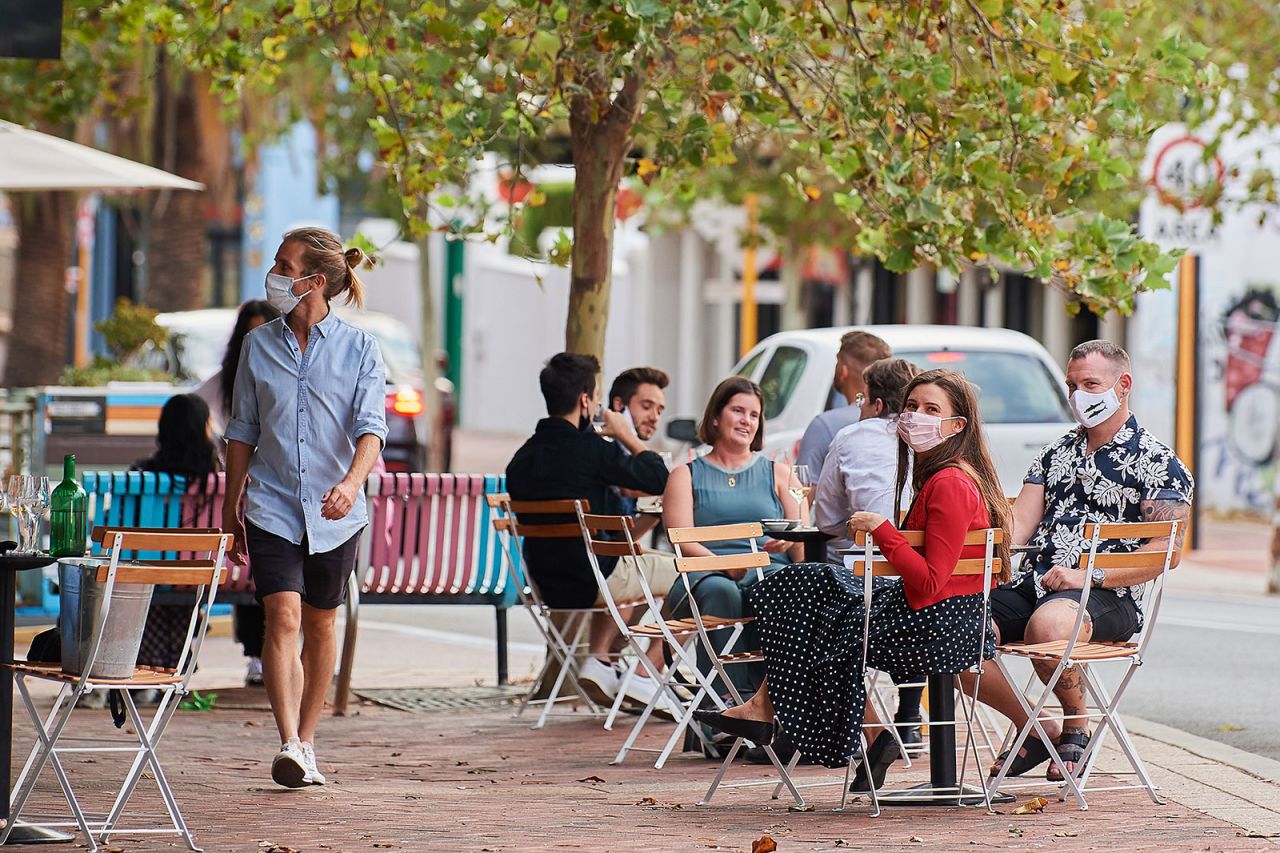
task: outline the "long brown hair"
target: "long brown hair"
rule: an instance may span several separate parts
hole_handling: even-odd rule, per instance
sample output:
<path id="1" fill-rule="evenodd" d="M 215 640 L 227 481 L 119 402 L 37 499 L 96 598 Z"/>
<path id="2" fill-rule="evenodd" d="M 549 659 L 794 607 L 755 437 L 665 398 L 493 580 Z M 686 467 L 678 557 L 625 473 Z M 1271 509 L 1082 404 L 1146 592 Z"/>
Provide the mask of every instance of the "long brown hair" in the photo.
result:
<path id="1" fill-rule="evenodd" d="M 741 376 L 732 376 L 722 381 L 712 393 L 702 418 L 697 425 L 697 438 L 702 444 L 713 445 L 719 436 L 719 430 L 715 422 L 732 398 L 738 394 L 750 394 L 756 397 L 761 407 L 761 412 L 756 433 L 750 444 L 750 451 L 759 451 L 763 448 L 765 423 L 763 394 L 761 388 L 751 380 Z"/>
<path id="2" fill-rule="evenodd" d="M 935 385 L 945 393 L 955 416 L 966 418 L 966 427 L 923 456 L 916 455 L 911 473 L 913 494 L 919 495 L 923 486 L 933 475 L 946 468 L 953 467 L 961 469 L 974 483 L 988 512 L 990 526 L 1004 529 L 1004 542 L 996 546 L 996 555 L 1001 561 L 1000 582 L 1007 582 L 1010 577 L 1011 510 L 1002 489 L 984 437 L 975 388 L 961 373 L 943 369 L 934 369 L 917 375 L 905 388 L 904 399 L 919 385 Z M 895 497 L 896 513 L 901 514 L 901 501 L 908 471 L 908 447 L 900 438 Z"/>

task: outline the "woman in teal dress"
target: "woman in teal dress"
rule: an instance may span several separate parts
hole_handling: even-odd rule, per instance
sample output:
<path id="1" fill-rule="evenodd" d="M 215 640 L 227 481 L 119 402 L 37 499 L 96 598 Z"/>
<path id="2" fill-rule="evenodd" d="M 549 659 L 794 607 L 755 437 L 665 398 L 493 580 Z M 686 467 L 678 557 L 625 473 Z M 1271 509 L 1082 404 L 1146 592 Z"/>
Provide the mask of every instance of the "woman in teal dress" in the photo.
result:
<path id="1" fill-rule="evenodd" d="M 698 439 L 712 448 L 707 454 L 672 471 L 663 496 L 663 522 L 666 529 L 760 521 L 766 518 L 800 518 L 800 507 L 785 489 L 792 475 L 788 464 L 773 461 L 760 453 L 764 436 L 763 396 L 758 385 L 743 377 L 732 377 L 721 382 L 712 395 L 698 427 Z M 702 573 L 690 577 L 695 600 L 702 615 L 733 618 L 751 614 L 744 612 L 744 591 L 758 580 L 755 569 Z M 762 537 L 756 547 L 771 554 L 772 565 L 764 570 L 769 573 L 801 557 L 803 545 Z M 684 556 L 739 554 L 750 550 L 749 539 L 716 543 L 682 545 Z M 728 666 L 729 675 L 741 695 L 751 695 L 765 674 L 759 664 Z M 690 616 L 683 580 L 677 580 L 666 600 L 674 618 Z M 749 651 L 759 647 L 750 624 L 736 643 L 735 651 Z M 727 631 L 710 633 L 714 645 L 728 640 Z M 708 668 L 710 664 L 700 656 L 700 666 Z"/>

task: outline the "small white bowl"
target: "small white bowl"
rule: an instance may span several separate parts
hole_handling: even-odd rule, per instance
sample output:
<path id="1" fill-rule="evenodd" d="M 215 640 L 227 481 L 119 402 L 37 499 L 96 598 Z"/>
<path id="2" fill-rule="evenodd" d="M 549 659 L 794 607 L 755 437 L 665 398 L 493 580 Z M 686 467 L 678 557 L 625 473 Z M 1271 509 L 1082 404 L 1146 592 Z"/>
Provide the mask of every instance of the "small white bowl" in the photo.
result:
<path id="1" fill-rule="evenodd" d="M 765 532 L 783 532 L 791 529 L 799 525 L 799 520 L 791 519 L 762 519 L 761 522 L 762 527 Z"/>

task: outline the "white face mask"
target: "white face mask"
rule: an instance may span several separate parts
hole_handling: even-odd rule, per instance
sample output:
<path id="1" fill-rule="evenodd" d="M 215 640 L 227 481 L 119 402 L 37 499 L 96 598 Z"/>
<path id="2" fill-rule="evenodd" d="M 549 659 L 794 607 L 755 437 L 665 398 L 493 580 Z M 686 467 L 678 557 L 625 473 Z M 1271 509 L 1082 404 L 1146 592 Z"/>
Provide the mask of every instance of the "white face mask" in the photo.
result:
<path id="1" fill-rule="evenodd" d="M 286 316 L 298 305 L 305 295 L 300 296 L 293 293 L 293 286 L 296 282 L 314 276 L 304 276 L 297 279 L 272 273 L 266 275 L 265 287 L 268 303 L 282 314 Z"/>
<path id="2" fill-rule="evenodd" d="M 1086 428 L 1092 428 L 1106 421 L 1120 409 L 1121 404 L 1113 386 L 1103 392 L 1098 393 L 1077 389 L 1071 396 L 1072 409 L 1078 421 Z"/>
<path id="3" fill-rule="evenodd" d="M 941 425 L 944 420 L 961 419 L 961 415 L 943 419 L 923 412 L 903 412 L 899 417 L 897 423 L 898 434 L 909 447 L 917 453 L 930 450 L 952 436 L 942 436 Z"/>

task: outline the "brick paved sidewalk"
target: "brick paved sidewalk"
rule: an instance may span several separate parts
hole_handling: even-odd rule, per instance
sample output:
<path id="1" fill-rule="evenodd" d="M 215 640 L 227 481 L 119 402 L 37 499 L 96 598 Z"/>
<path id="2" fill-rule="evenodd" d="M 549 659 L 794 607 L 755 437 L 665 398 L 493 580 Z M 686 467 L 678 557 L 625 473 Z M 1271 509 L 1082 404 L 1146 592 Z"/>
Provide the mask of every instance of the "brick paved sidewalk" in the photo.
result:
<path id="1" fill-rule="evenodd" d="M 605 733 L 596 721 L 559 718 L 535 733 L 506 706 L 433 713 L 409 713 L 361 702 L 349 718 L 324 718 L 320 736 L 320 765 L 330 784 L 291 792 L 272 785 L 268 765 L 278 744 L 261 689 L 222 690 L 216 711 L 178 713 L 161 750 L 171 779 L 198 841 L 207 851 L 254 851 L 278 845 L 279 852 L 296 851 L 642 851 L 751 850 L 753 841 L 769 834 L 782 851 L 885 849 L 924 850 L 1275 850 L 1270 840 L 1246 837 L 1243 829 L 1178 804 L 1155 806 L 1138 793 L 1100 793 L 1088 813 L 1052 798 L 1043 815 L 988 814 L 976 809 L 898 809 L 871 820 L 857 802 L 843 815 L 829 811 L 838 802 L 838 786 L 805 790 L 817 811 L 793 814 L 764 787 L 721 792 L 710 807 L 695 807 L 714 771 L 714 764 L 690 756 L 676 757 L 660 772 L 641 754 L 633 754 L 622 768 L 607 765 L 626 729 Z M 115 759 L 68 756 L 67 768 L 82 790 L 105 794 Z M 120 837 L 112 839 L 111 850 L 180 849 L 178 841 Z M 159 813 L 159 798 L 143 787 L 132 807 Z M 106 712 L 79 711 L 76 724 L 106 726 Z M 56 788 L 49 780 L 42 784 L 41 805 L 56 806 Z M 734 778 L 767 777 L 766 768 L 740 766 Z M 31 738 L 20 724 L 15 752 L 23 756 Z M 804 779 L 837 777 L 821 768 L 801 768 Z M 923 778 L 919 770 L 891 775 L 891 784 Z M 665 726 L 655 726 L 648 745 L 657 744 Z"/>

